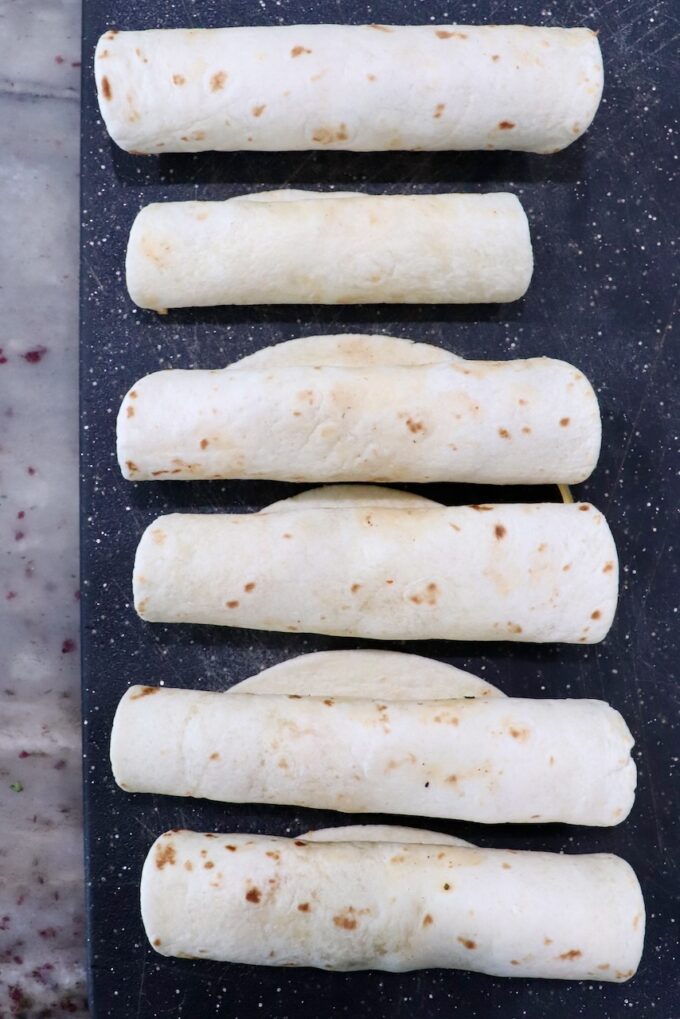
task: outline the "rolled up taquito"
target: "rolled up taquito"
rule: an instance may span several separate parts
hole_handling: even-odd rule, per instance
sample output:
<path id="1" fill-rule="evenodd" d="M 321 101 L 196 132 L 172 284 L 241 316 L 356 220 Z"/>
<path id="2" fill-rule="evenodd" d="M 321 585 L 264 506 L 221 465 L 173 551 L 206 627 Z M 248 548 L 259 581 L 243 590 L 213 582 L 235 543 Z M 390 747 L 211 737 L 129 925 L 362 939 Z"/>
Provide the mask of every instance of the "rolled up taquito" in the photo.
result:
<path id="1" fill-rule="evenodd" d="M 138 214 L 131 229 L 126 258 L 127 285 L 132 300 L 141 307 L 159 311 L 190 306 L 269 304 L 480 303 L 512 301 L 524 296 L 531 278 L 533 261 L 528 222 L 517 196 L 509 193 L 392 195 L 285 190 L 237 196 L 220 202 L 170 202 L 148 205 Z"/>
<path id="2" fill-rule="evenodd" d="M 123 399 L 117 422 L 118 461 L 125 477 L 131 480 L 179 480 L 245 478 L 299 481 L 440 481 L 499 484 L 578 483 L 590 475 L 599 457 L 601 426 L 597 397 L 585 376 L 568 363 L 549 358 L 508 361 L 468 361 L 438 347 L 385 336 L 342 335 L 299 339 L 261 351 L 221 370 L 165 370 L 138 380 Z M 376 364 L 373 344 L 387 357 Z"/>
<path id="3" fill-rule="evenodd" d="M 141 618 L 153 622 L 186 622 L 390 640 L 413 639 L 552 641 L 588 644 L 602 640 L 611 626 L 617 602 L 618 568 L 615 544 L 603 515 L 588 503 L 565 505 L 543 503 L 447 507 L 406 495 L 389 505 L 390 490 L 345 486 L 330 487 L 276 504 L 256 514 L 176 514 L 160 517 L 146 529 L 138 546 L 133 575 L 134 606 Z"/>
<path id="4" fill-rule="evenodd" d="M 343 840 L 342 828 L 333 830 L 330 841 L 303 836 L 295 839 L 258 835 L 168 831 L 152 844 L 141 874 L 141 911 L 149 943 L 162 955 L 272 966 L 310 966 L 343 972 L 370 969 L 400 972 L 425 968 L 463 969 L 499 976 L 623 982 L 634 975 L 642 955 L 646 912 L 638 880 L 628 862 L 611 854 L 574 855 L 489 849 L 453 844 L 444 836 L 411 832 L 383 829 L 379 842 L 351 827 Z"/>
<path id="5" fill-rule="evenodd" d="M 350 25 L 301 25 L 195 30 L 109 31 L 99 39 L 94 62 L 100 109 L 109 133 L 119 146 L 137 154 L 215 150 L 435 150 L 508 149 L 544 153 L 559 151 L 584 133 L 593 119 L 601 97 L 603 80 L 602 58 L 596 34 L 590 30 L 511 26 L 424 25 L 420 26 Z"/>
<path id="6" fill-rule="evenodd" d="M 111 758 L 115 781 L 127 791 L 206 798 L 224 802 L 280 804 L 358 813 L 381 812 L 456 819 L 485 823 L 563 823 L 607 826 L 620 823 L 629 813 L 634 799 L 636 768 L 630 755 L 633 739 L 620 714 L 604 702 L 591 700 L 537 700 L 501 697 L 400 701 L 310 695 L 194 691 L 155 686 L 132 686 L 117 708 L 111 739 Z"/>

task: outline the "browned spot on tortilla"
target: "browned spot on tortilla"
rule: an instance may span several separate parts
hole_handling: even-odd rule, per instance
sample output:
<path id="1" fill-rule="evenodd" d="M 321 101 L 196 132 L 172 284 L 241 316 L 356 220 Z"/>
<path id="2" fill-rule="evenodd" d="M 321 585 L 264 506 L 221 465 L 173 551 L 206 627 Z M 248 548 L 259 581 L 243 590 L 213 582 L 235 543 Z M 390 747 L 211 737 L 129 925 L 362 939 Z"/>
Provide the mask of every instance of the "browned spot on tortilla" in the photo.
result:
<path id="1" fill-rule="evenodd" d="M 459 936 L 458 941 L 465 947 L 470 950 L 473 950 L 477 948 L 477 945 L 475 941 L 470 939 L 464 938 Z"/>
<path id="2" fill-rule="evenodd" d="M 351 591 L 352 593 L 356 593 L 361 587 L 361 583 L 353 583 L 351 586 Z"/>
<path id="3" fill-rule="evenodd" d="M 327 706 L 333 706 L 335 701 L 331 698 L 327 698 L 322 702 Z"/>
<path id="4" fill-rule="evenodd" d="M 610 964 L 606 963 L 608 964 L 601 964 L 597 966 L 598 971 L 599 970 L 606 970 L 610 968 Z"/>
<path id="5" fill-rule="evenodd" d="M 127 410 L 127 418 L 130 418 L 134 416 L 135 412 L 135 411 L 134 407 L 128 405 Z"/>
<path id="6" fill-rule="evenodd" d="M 246 892 L 245 899 L 250 902 L 255 904 L 260 902 L 261 897 L 261 893 L 257 887 L 252 887 Z"/>
<path id="7" fill-rule="evenodd" d="M 372 29 L 379 30 L 385 32 L 393 32 L 393 29 L 383 25 L 375 23 L 372 23 L 366 26 Z"/>
<path id="8" fill-rule="evenodd" d="M 445 107 L 445 103 L 437 103 L 433 115 L 433 119 L 440 119 L 444 111 Z"/>
<path id="9" fill-rule="evenodd" d="M 461 528 L 457 525 L 453 523 L 449 523 L 449 526 L 457 532 L 461 532 Z"/>
<path id="10" fill-rule="evenodd" d="M 247 593 L 251 593 L 256 587 L 256 583 L 254 582 L 249 582 L 244 585 L 244 591 Z"/>
<path id="11" fill-rule="evenodd" d="M 106 38 L 110 41 L 112 41 L 119 32 L 119 30 L 114 28 L 111 28 L 106 35 Z"/>
<path id="12" fill-rule="evenodd" d="M 424 917 L 423 919 L 422 926 L 425 927 L 430 925 L 433 923 L 433 919 L 431 915 L 432 914 L 427 913 Z"/>
<path id="13" fill-rule="evenodd" d="M 190 871 L 194 870 L 193 869 L 193 865 L 191 861 L 187 860 L 186 862 L 185 860 L 184 866 L 185 870 Z"/>
<path id="14" fill-rule="evenodd" d="M 300 56 L 304 54 L 311 54 L 312 50 L 301 45 L 297 45 L 291 49 L 290 53 L 291 57 L 295 58 Z"/>
<path id="15" fill-rule="evenodd" d="M 277 761 L 277 765 L 280 769 L 284 770 L 288 769 L 288 764 L 287 760 L 283 757 L 282 757 Z"/>
<path id="16" fill-rule="evenodd" d="M 458 782 L 458 778 L 456 774 L 452 774 L 448 776 L 447 775 L 446 782 L 449 783 L 455 784 Z"/>
<path id="17" fill-rule="evenodd" d="M 444 883 L 443 886 L 443 890 L 447 891 L 451 889 L 451 885 L 448 883 Z"/>
<path id="18" fill-rule="evenodd" d="M 590 506 L 586 504 L 583 504 L 579 505 L 579 510 L 584 512 L 589 511 L 590 507 Z"/>
<path id="19" fill-rule="evenodd" d="M 212 92 L 216 92 L 222 90 L 228 76 L 226 72 L 221 70 L 211 76 L 210 81 L 210 88 Z"/>
<path id="20" fill-rule="evenodd" d="M 553 939 L 547 937 L 547 936 L 545 937 L 544 938 L 544 945 L 549 945 L 553 943 Z"/>
<path id="21" fill-rule="evenodd" d="M 507 863 L 508 862 L 503 862 L 502 864 L 502 868 L 505 869 L 511 869 L 511 864 Z"/>
<path id="22" fill-rule="evenodd" d="M 568 572 L 571 568 L 571 563 L 567 563 L 569 564 L 565 564 L 562 569 L 563 572 Z"/>
<path id="23" fill-rule="evenodd" d="M 139 614 L 143 614 L 146 608 L 147 603 L 148 599 L 144 599 L 139 602 L 137 606 L 137 610 Z"/>
<path id="24" fill-rule="evenodd" d="M 312 134 L 312 140 L 321 144 L 328 144 L 334 140 L 334 132 L 329 129 L 324 127 L 321 127 L 314 130 Z"/>
<path id="25" fill-rule="evenodd" d="M 601 618 L 601 612 L 600 610 L 596 610 L 591 613 L 591 619 L 596 620 Z"/>
<path id="26" fill-rule="evenodd" d="M 414 420 L 413 418 L 409 417 L 405 422 L 408 429 L 414 434 L 424 430 L 425 426 L 421 421 Z"/>
<path id="27" fill-rule="evenodd" d="M 354 930 L 357 926 L 357 919 L 351 915 L 353 911 L 351 906 L 345 913 L 337 915 L 333 917 L 333 923 L 338 927 L 347 930 Z"/>
<path id="28" fill-rule="evenodd" d="M 174 847 L 171 843 L 167 843 L 157 847 L 156 851 L 155 860 L 156 867 L 161 870 L 167 865 L 174 865 L 176 861 L 176 852 Z"/>
<path id="29" fill-rule="evenodd" d="M 578 958 L 582 956 L 582 951 L 577 949 L 572 949 L 559 955 L 559 960 L 573 960 Z"/>
<path id="30" fill-rule="evenodd" d="M 257 118 L 260 117 L 266 108 L 266 104 L 263 104 L 252 107 L 252 115 Z"/>
<path id="31" fill-rule="evenodd" d="M 641 918 L 641 916 L 638 912 L 633 919 L 632 924 L 633 929 L 637 929 L 638 926 Z"/>
<path id="32" fill-rule="evenodd" d="M 491 56 L 492 61 L 495 62 L 499 61 L 500 60 L 500 56 L 499 54 L 495 54 Z"/>
<path id="33" fill-rule="evenodd" d="M 102 50 L 98 57 L 98 59 L 103 59 L 107 58 L 109 54 L 107 50 Z"/>
<path id="34" fill-rule="evenodd" d="M 510 432 L 505 428 L 499 428 L 498 431 L 499 436 L 503 438 L 504 439 L 510 439 L 511 437 Z"/>
<path id="35" fill-rule="evenodd" d="M 298 904 L 297 909 L 302 912 L 309 912 L 310 908 L 310 904 L 308 902 L 305 902 Z"/>
<path id="36" fill-rule="evenodd" d="M 162 943 L 160 938 L 156 938 L 153 942 L 153 945 L 157 947 L 161 945 L 161 943 Z"/>
<path id="37" fill-rule="evenodd" d="M 520 965 L 519 961 L 514 959 L 510 961 L 511 965 L 516 965 L 514 966 Z"/>
<path id="38" fill-rule="evenodd" d="M 347 140 L 348 136 L 347 127 L 345 123 L 341 123 L 336 133 L 336 140 L 339 141 Z"/>
<path id="39" fill-rule="evenodd" d="M 367 79 L 370 81 L 375 81 L 376 79 L 376 75 L 372 74 L 367 74 Z"/>
<path id="40" fill-rule="evenodd" d="M 179 74 L 173 74 L 172 79 L 174 85 L 180 86 L 186 84 L 186 79 L 183 75 Z"/>
<path id="41" fill-rule="evenodd" d="M 520 728 L 510 727 L 510 733 L 513 738 L 518 740 L 525 743 L 529 736 L 529 730 L 525 728 Z"/>
<path id="42" fill-rule="evenodd" d="M 607 573 L 613 571 L 614 567 L 614 563 L 610 561 L 604 565 L 602 572 Z"/>
<path id="43" fill-rule="evenodd" d="M 211 861 L 206 861 L 204 864 L 204 869 L 210 869 L 214 868 L 214 863 Z"/>
<path id="44" fill-rule="evenodd" d="M 282 538 L 287 539 L 291 539 L 293 536 L 289 533 L 287 532 L 282 534 Z"/>
<path id="45" fill-rule="evenodd" d="M 205 438 L 203 438 L 200 442 L 200 447 L 201 449 L 205 449 L 207 448 L 209 444 L 209 440 Z"/>
<path id="46" fill-rule="evenodd" d="M 300 840 L 294 840 L 294 845 L 298 847 L 304 847 L 308 844 L 304 841 Z"/>
<path id="47" fill-rule="evenodd" d="M 569 426 L 570 422 L 570 418 L 568 417 L 564 417 L 560 419 L 560 426 L 565 427 Z"/>
<path id="48" fill-rule="evenodd" d="M 521 430 L 522 430 L 522 433 L 526 434 L 530 434 L 532 430 L 529 426 L 523 426 Z"/>
<path id="49" fill-rule="evenodd" d="M 394 580 L 392 579 L 386 579 L 385 583 L 388 585 L 392 585 L 394 584 Z"/>
<path id="50" fill-rule="evenodd" d="M 435 605 L 438 600 L 439 590 L 435 582 L 429 582 L 426 587 L 424 593 L 410 595 L 409 598 L 414 604 L 422 604 Z"/>
<path id="51" fill-rule="evenodd" d="M 103 76 L 101 80 L 101 88 L 103 97 L 107 100 L 111 100 L 112 96 L 112 91 L 110 83 L 107 77 Z"/>
<path id="52" fill-rule="evenodd" d="M 233 609 L 239 606 L 239 604 L 240 604 L 238 600 L 230 600 L 225 603 L 227 608 Z"/>
<path id="53" fill-rule="evenodd" d="M 505 526 L 501 524 L 496 524 L 494 530 L 495 536 L 498 540 L 502 540 L 507 534 L 507 530 Z"/>
<path id="54" fill-rule="evenodd" d="M 633 975 L 634 971 L 631 969 L 626 971 L 616 971 L 616 979 L 623 980 L 627 979 Z"/>
<path id="55" fill-rule="evenodd" d="M 216 761 L 221 759 L 221 757 L 220 753 L 216 751 L 210 754 L 210 758 L 208 759 Z"/>
<path id="56" fill-rule="evenodd" d="M 498 125 L 499 129 L 503 130 L 507 130 L 512 129 L 516 126 L 514 123 L 506 120 L 502 120 Z"/>
<path id="57" fill-rule="evenodd" d="M 468 38 L 467 34 L 457 31 L 453 31 L 441 29 L 436 31 L 436 36 L 440 39 L 448 39 L 453 38 L 466 39 Z"/>
<path id="58" fill-rule="evenodd" d="M 227 844 L 226 846 L 225 844 L 225 849 L 232 852 L 236 852 L 237 850 L 237 846 L 231 844 Z"/>
<path id="59" fill-rule="evenodd" d="M 493 506 L 482 504 L 470 504 L 469 508 L 471 508 L 479 512 L 487 511 L 491 511 L 495 508 Z"/>
<path id="60" fill-rule="evenodd" d="M 549 758 L 549 765 L 554 765 L 555 761 L 554 755 L 553 757 L 552 754 Z"/>
<path id="61" fill-rule="evenodd" d="M 139 693 L 134 694 L 130 696 L 130 700 L 134 700 L 139 699 L 153 694 L 158 693 L 160 688 L 148 686 L 143 686 Z"/>

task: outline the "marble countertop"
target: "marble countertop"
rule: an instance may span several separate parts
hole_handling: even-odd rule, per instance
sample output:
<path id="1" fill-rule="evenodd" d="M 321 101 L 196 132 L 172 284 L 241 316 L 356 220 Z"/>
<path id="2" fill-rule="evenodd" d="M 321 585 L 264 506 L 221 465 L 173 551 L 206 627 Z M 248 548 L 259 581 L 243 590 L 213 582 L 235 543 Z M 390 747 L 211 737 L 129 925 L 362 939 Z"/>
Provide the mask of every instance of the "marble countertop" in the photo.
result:
<path id="1" fill-rule="evenodd" d="M 77 412 L 78 390 L 78 197 L 80 26 L 80 0 L 0 0 L 0 173 L 2 184 L 0 219 L 0 527 L 2 551 L 0 581 L 0 1018 L 50 1019 L 64 1015 L 86 1016 L 84 964 L 79 656 Z"/>

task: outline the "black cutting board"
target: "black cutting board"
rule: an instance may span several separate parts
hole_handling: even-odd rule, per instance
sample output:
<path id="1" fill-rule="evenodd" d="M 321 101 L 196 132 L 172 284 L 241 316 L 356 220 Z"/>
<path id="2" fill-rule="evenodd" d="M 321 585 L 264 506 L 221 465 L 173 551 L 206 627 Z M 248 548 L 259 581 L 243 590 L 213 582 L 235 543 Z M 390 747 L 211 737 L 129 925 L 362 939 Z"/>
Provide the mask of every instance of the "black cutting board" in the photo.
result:
<path id="1" fill-rule="evenodd" d="M 370 5 L 330 0 L 137 3 L 126 0 L 85 0 L 83 54 L 81 368 L 83 688 L 86 849 L 91 1006 L 96 1019 L 341 1016 L 518 1017 L 680 1018 L 678 928 L 678 810 L 677 563 L 672 519 L 679 501 L 677 441 L 678 358 L 673 336 L 677 180 L 674 148 L 680 75 L 674 62 L 677 7 L 634 0 L 454 2 L 378 0 Z M 158 514 L 174 511 L 251 511 L 297 490 L 300 486 L 252 482 L 131 484 L 122 480 L 115 461 L 114 422 L 120 399 L 136 378 L 162 367 L 218 367 L 265 345 L 304 334 L 375 330 L 434 343 L 478 359 L 549 355 L 570 360 L 589 375 L 600 396 L 604 426 L 603 452 L 596 473 L 578 492 L 607 513 L 623 563 L 621 600 L 615 625 L 604 643 L 595 647 L 430 643 L 391 646 L 433 656 L 478 673 L 512 695 L 603 697 L 623 712 L 638 742 L 639 792 L 632 814 L 619 828 L 511 827 L 436 823 L 437 828 L 488 846 L 574 852 L 615 851 L 632 863 L 642 883 L 649 914 L 646 947 L 639 974 L 627 985 L 512 980 L 437 970 L 399 975 L 260 968 L 161 958 L 146 943 L 137 902 L 141 864 L 153 839 L 168 827 L 289 834 L 350 819 L 330 812 L 125 795 L 112 781 L 107 745 L 115 706 L 128 684 L 144 682 L 220 690 L 268 665 L 313 650 L 370 645 L 335 638 L 142 623 L 132 610 L 130 577 L 136 544 L 145 526 Z M 606 68 L 605 97 L 591 132 L 567 150 L 551 157 L 497 153 L 353 153 L 211 154 L 136 159 L 114 148 L 98 116 L 92 70 L 94 43 L 104 29 L 314 22 L 512 22 L 521 17 L 526 23 L 599 27 Z M 123 268 L 127 233 L 137 210 L 149 201 L 223 197 L 287 184 L 391 192 L 512 190 L 520 196 L 531 222 L 537 270 L 525 300 L 502 306 L 267 307 L 184 310 L 161 317 L 134 308 L 125 291 Z M 556 499 L 556 489 L 484 489 L 467 486 L 426 486 L 422 492 L 448 503 Z"/>

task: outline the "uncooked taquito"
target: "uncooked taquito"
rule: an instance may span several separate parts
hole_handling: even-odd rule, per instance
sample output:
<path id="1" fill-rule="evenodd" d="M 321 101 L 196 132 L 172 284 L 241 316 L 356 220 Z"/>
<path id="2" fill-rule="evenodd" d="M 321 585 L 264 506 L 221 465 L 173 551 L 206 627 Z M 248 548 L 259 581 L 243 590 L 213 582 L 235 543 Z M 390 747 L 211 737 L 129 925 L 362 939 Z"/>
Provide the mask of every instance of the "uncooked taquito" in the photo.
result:
<path id="1" fill-rule="evenodd" d="M 634 797 L 637 770 L 631 757 L 632 737 L 620 714 L 602 701 L 463 696 L 449 699 L 376 700 L 370 681 L 362 695 L 347 696 L 232 690 L 229 694 L 154 686 L 131 686 L 118 705 L 111 738 L 111 763 L 116 782 L 127 791 L 206 798 L 226 802 L 285 804 L 358 813 L 382 812 L 492 823 L 558 822 L 602 826 L 617 824 L 629 814 Z M 300 679 L 288 689 L 300 688 Z"/>
<path id="2" fill-rule="evenodd" d="M 418 639 L 548 641 L 588 644 L 602 640 L 611 626 L 617 602 L 618 566 L 615 544 L 603 515 L 587 502 L 565 505 L 545 503 L 446 507 L 402 493 L 390 506 L 393 491 L 367 486 L 327 486 L 304 497 L 285 500 L 256 514 L 174 514 L 157 518 L 144 532 L 137 550 L 133 575 L 134 605 L 141 618 L 153 622 L 188 622 L 293 632 L 309 632 L 387 640 Z"/>
<path id="3" fill-rule="evenodd" d="M 153 843 L 143 867 L 141 882 L 141 915 L 149 941 L 161 955 L 274 966 L 309 966 L 341 971 L 371 969 L 398 972 L 426 968 L 464 969 L 500 976 L 623 982 L 634 975 L 642 955 L 646 911 L 639 883 L 629 863 L 611 854 L 573 855 L 491 849 L 454 845 L 443 835 L 437 844 L 430 832 L 414 843 L 415 834 L 384 830 L 385 841 L 373 841 L 352 827 L 343 842 L 341 829 L 332 833 L 333 841 L 256 835 L 168 831 Z"/>
<path id="4" fill-rule="evenodd" d="M 117 459 L 128 480 L 268 479 L 304 482 L 341 481 L 459 482 L 497 484 L 581 483 L 596 466 L 601 440 L 601 424 L 597 398 L 585 375 L 566 362 L 545 357 L 510 361 L 471 361 L 439 348 L 389 336 L 348 335 L 303 338 L 263 350 L 220 370 L 163 370 L 138 380 L 124 397 L 117 419 Z M 388 356 L 377 364 L 374 345 Z"/>
<path id="5" fill-rule="evenodd" d="M 444 25 L 398 26 L 301 25 L 239 28 L 106 32 L 98 42 L 94 63 L 100 110 L 109 133 L 121 148 L 139 154 L 217 150 L 435 150 L 508 149 L 544 153 L 559 151 L 583 134 L 593 119 L 601 97 L 603 82 L 602 57 L 595 32 L 585 28 Z"/>
<path id="6" fill-rule="evenodd" d="M 525 294 L 532 276 L 533 258 L 527 217 L 516 195 L 507 193 L 387 195 L 286 190 L 243 195 L 216 202 L 169 202 L 146 205 L 137 216 L 130 232 L 126 262 L 127 285 L 132 300 L 139 306 L 159 311 L 192 306 L 271 304 L 480 303 L 514 301 Z"/>

